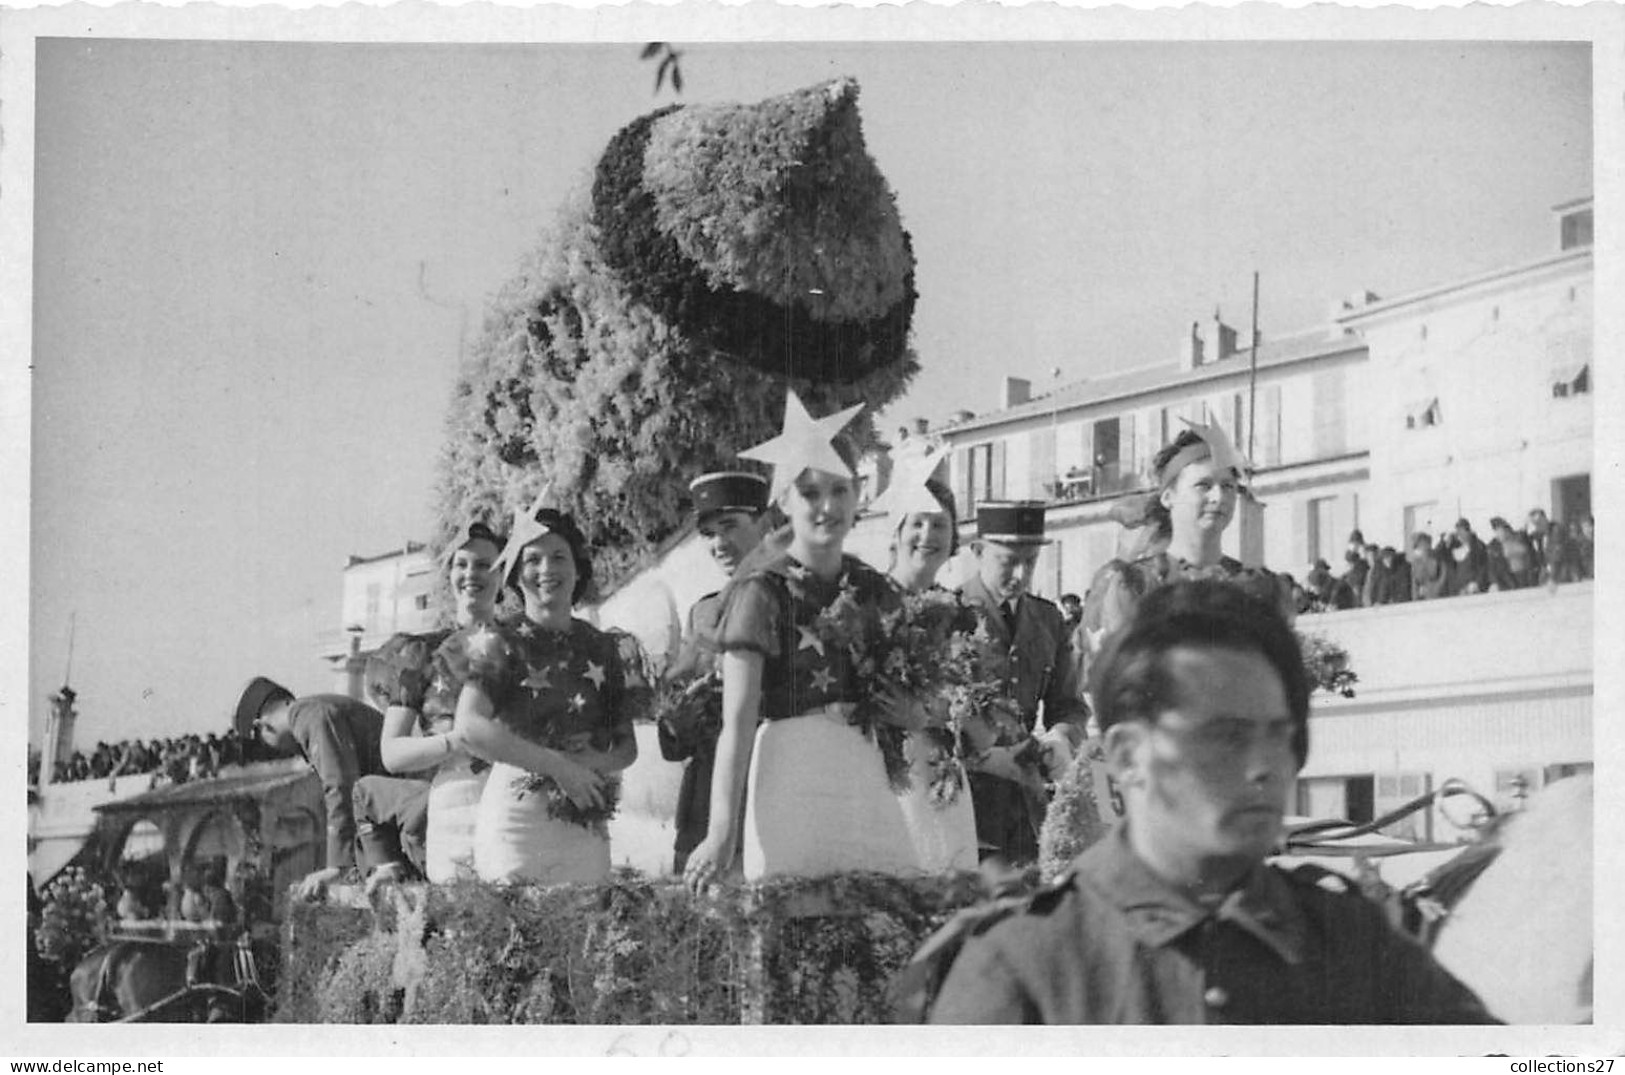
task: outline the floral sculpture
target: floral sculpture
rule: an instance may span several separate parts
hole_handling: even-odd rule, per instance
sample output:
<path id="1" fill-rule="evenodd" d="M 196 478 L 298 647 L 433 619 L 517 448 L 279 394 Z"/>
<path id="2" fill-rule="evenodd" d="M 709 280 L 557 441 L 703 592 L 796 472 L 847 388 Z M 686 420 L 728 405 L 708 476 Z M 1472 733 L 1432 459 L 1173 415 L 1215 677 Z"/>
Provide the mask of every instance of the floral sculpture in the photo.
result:
<path id="1" fill-rule="evenodd" d="M 915 299 L 913 254 L 890 189 L 864 146 L 855 81 L 838 80 L 748 105 L 695 105 L 666 108 L 637 119 L 615 135 L 597 163 L 590 188 L 566 204 L 551 232 L 496 297 L 455 388 L 440 479 L 441 540 L 470 516 L 502 517 L 548 480 L 557 507 L 574 515 L 593 547 L 602 578 L 613 584 L 637 568 L 683 524 L 687 481 L 699 472 L 739 467 L 735 453 L 774 434 L 787 386 L 819 414 L 864 401 L 871 412 L 901 395 L 918 366 L 907 342 Z M 873 436 L 867 417 L 853 427 L 860 440 Z"/>

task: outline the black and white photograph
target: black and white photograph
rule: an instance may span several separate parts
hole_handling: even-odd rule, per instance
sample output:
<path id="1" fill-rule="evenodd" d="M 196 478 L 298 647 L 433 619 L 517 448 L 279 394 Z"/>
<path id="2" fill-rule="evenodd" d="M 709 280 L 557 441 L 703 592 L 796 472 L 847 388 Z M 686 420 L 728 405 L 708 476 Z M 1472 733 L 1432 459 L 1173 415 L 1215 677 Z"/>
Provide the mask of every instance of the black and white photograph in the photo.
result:
<path id="1" fill-rule="evenodd" d="M 0 705 L 28 727 L 6 770 L 26 777 L 26 897 L 5 946 L 24 981 L 5 1003 L 17 1060 L 200 1058 L 747 1054 L 1605 1058 L 1620 1052 L 1617 836 L 1617 615 L 1601 596 L 1620 466 L 1607 355 L 1620 347 L 1621 8 L 1592 5 L 1446 9 L 942 7 L 289 7 L 121 4 L 7 9 L 0 17 L 0 497 L 12 589 Z"/>

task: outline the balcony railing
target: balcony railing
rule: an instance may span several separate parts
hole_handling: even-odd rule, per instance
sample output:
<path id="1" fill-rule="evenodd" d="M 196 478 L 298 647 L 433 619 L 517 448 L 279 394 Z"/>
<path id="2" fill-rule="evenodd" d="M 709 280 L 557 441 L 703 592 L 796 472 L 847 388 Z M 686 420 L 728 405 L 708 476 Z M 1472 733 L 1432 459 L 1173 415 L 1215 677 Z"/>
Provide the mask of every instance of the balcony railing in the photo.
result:
<path id="1" fill-rule="evenodd" d="M 1054 480 L 1043 483 L 1043 487 L 1050 501 L 1064 503 L 1107 498 L 1151 488 L 1148 477 L 1140 472 L 1124 467 L 1120 462 L 1089 467 L 1073 467 L 1058 475 Z"/>

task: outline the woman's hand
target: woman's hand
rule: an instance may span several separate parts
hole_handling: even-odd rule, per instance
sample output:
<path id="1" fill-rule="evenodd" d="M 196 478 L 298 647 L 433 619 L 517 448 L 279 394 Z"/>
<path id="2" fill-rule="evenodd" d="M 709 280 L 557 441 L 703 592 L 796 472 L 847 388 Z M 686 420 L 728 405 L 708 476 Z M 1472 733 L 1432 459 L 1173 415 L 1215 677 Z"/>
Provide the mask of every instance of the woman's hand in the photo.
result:
<path id="1" fill-rule="evenodd" d="M 596 809 L 603 804 L 605 793 L 605 777 L 592 769 L 555 752 L 555 760 L 549 765 L 547 774 L 576 806 L 584 810 Z"/>
<path id="2" fill-rule="evenodd" d="M 447 755 L 447 759 L 470 754 L 466 740 L 465 731 L 454 727 L 443 734 L 449 749 Z"/>
<path id="3" fill-rule="evenodd" d="M 707 886 L 719 881 L 734 858 L 733 840 L 712 831 L 691 854 L 687 861 L 684 874 L 684 884 L 692 895 L 700 895 Z"/>
<path id="4" fill-rule="evenodd" d="M 908 731 L 918 731 L 931 722 L 931 714 L 925 703 L 917 694 L 888 681 L 881 681 L 877 687 L 876 693 L 881 703 L 882 718 L 887 722 Z"/>

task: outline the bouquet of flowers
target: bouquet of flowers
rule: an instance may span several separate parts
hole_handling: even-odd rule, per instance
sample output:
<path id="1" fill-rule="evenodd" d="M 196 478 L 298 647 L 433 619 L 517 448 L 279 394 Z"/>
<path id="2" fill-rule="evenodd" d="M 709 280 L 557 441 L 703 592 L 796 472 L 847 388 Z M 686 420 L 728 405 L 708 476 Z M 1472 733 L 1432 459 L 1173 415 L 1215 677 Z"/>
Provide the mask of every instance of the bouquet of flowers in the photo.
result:
<path id="1" fill-rule="evenodd" d="M 654 688 L 651 710 L 652 718 L 675 739 L 693 749 L 694 744 L 717 739 L 722 727 L 721 707 L 722 685 L 720 673 L 714 669 L 690 678 L 662 681 Z"/>
<path id="2" fill-rule="evenodd" d="M 861 602 L 853 588 L 844 585 L 835 600 L 820 613 L 817 629 L 826 642 L 843 647 L 850 657 L 866 700 L 855 710 L 855 719 L 880 745 L 891 784 L 899 792 L 910 787 L 910 776 L 903 748 L 906 735 L 913 729 L 921 747 L 930 750 L 929 798 L 938 807 L 954 803 L 963 790 L 966 736 L 976 715 L 990 708 L 1003 691 L 998 681 L 986 678 L 982 650 L 992 642 L 975 624 L 974 616 L 951 591 L 933 589 L 906 593 L 888 609 Z M 907 716 L 894 712 L 890 699 L 903 694 L 918 702 L 926 714 L 926 725 L 917 729 Z"/>
<path id="3" fill-rule="evenodd" d="M 595 807 L 582 807 L 569 797 L 551 777 L 527 771 L 514 779 L 513 785 L 519 798 L 532 793 L 544 795 L 549 816 L 557 820 L 596 830 L 607 824 L 616 812 L 621 790 L 621 780 L 618 774 L 610 775 L 605 782 L 601 804 Z M 606 735 L 595 733 L 577 733 L 563 736 L 549 736 L 543 745 L 568 756 L 577 751 L 587 749 L 606 751 L 611 747 Z"/>
<path id="4" fill-rule="evenodd" d="M 1346 698 L 1355 698 L 1354 686 L 1359 677 L 1350 667 L 1349 654 L 1341 645 L 1319 634 L 1299 632 L 1298 636 L 1306 671 L 1312 688 L 1339 694 Z"/>

